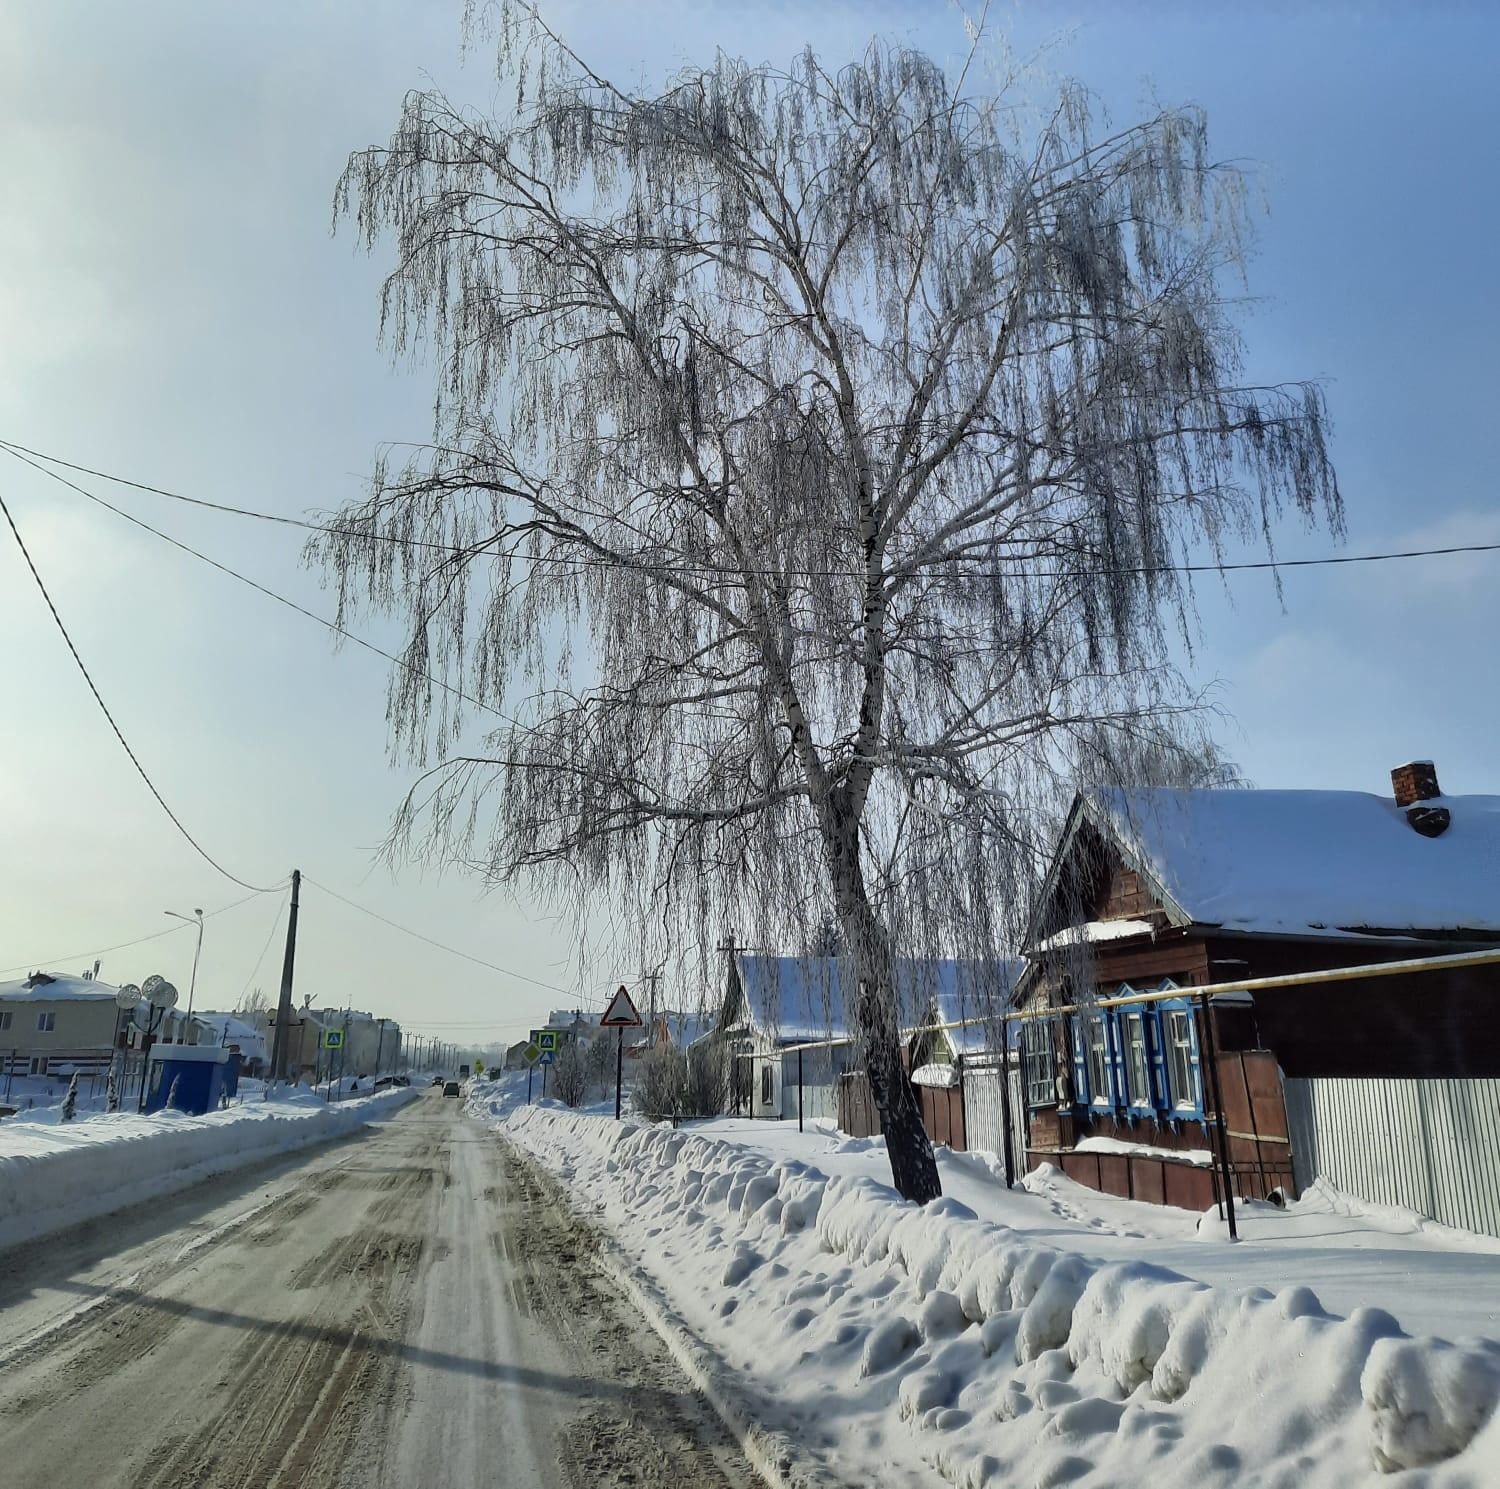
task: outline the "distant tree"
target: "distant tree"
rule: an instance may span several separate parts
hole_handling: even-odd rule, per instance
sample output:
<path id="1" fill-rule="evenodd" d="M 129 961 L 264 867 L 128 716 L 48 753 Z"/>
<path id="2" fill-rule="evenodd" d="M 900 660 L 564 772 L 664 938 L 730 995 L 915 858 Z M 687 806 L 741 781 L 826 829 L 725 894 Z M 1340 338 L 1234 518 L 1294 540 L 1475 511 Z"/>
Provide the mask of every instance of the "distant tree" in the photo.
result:
<path id="1" fill-rule="evenodd" d="M 590 1086 L 599 1090 L 602 1096 L 605 1090 L 613 1088 L 617 1035 L 606 1030 L 589 1039 L 584 1054 L 586 1076 Z"/>
<path id="2" fill-rule="evenodd" d="M 830 911 L 824 914 L 813 933 L 808 946 L 808 954 L 813 957 L 830 958 L 842 955 L 844 943 L 843 934 L 836 916 Z"/>
<path id="3" fill-rule="evenodd" d="M 430 347 L 439 364 L 434 442 L 399 468 L 380 460 L 368 499 L 345 509 L 308 551 L 337 581 L 341 618 L 363 602 L 400 617 L 409 639 L 390 686 L 392 742 L 428 767 L 398 813 L 390 842 L 588 906 L 604 898 L 676 946 L 712 947 L 732 924 L 763 946 L 801 946 L 831 903 L 850 965 L 848 1008 L 901 1194 L 923 1201 L 940 1192 L 936 1163 L 901 1063 L 895 957 L 941 951 L 991 958 L 1019 935 L 1060 802 L 1075 780 L 1118 775 L 1121 758 L 1200 759 L 1207 706 L 1175 666 L 1175 644 L 1193 635 L 1191 579 L 1173 565 L 1269 535 L 1284 509 L 1337 528 L 1342 516 L 1317 387 L 1247 383 L 1228 282 L 1249 239 L 1242 171 L 1211 157 L 1204 115 L 1189 106 L 1101 129 L 1085 92 L 1069 85 L 1041 112 L 913 50 L 878 43 L 838 71 L 806 52 L 785 69 L 721 56 L 651 92 L 625 91 L 589 67 L 525 5 L 499 5 L 500 58 L 514 107 L 489 119 L 430 90 L 409 92 L 390 145 L 352 155 L 335 199 L 370 247 L 394 235 L 381 327 L 395 353 Z M 468 699 L 505 717 L 481 748 L 455 749 Z"/>
<path id="4" fill-rule="evenodd" d="M 588 1099 L 588 1075 L 584 1050 L 577 1040 L 564 1040 L 557 1052 L 552 1071 L 551 1094 L 571 1108 L 578 1108 Z"/>
<path id="5" fill-rule="evenodd" d="M 239 1014 L 253 1016 L 266 1013 L 271 1005 L 269 996 L 262 987 L 257 986 L 242 996 L 235 1012 Z"/>
<path id="6" fill-rule="evenodd" d="M 72 1075 L 67 1089 L 62 1107 L 61 1117 L 64 1122 L 75 1120 L 78 1095 L 78 1077 L 76 1072 Z"/>

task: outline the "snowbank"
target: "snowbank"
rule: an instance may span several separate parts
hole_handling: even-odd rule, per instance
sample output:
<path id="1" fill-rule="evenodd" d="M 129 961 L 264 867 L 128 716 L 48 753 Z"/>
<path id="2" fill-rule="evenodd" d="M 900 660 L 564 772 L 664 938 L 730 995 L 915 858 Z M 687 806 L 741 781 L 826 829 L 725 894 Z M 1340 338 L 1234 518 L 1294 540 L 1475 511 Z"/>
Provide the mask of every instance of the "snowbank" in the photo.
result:
<path id="1" fill-rule="evenodd" d="M 1367 1308 L 1337 1319 L 1304 1287 L 1234 1289 L 1210 1286 L 1144 1260 L 1105 1262 L 980 1218 L 953 1198 L 918 1209 L 868 1177 L 828 1177 L 809 1164 L 773 1158 L 698 1134 L 497 1101 L 484 1108 L 508 1136 L 549 1166 L 611 1226 L 621 1247 L 661 1289 L 690 1328 L 738 1371 L 759 1415 L 848 1480 L 890 1483 L 896 1470 L 938 1473 L 965 1489 L 991 1485 L 1117 1485 L 1150 1481 L 1155 1489 L 1282 1484 L 1328 1489 L 1415 1467 L 1424 1489 L 1482 1485 L 1499 1442 L 1500 1344 L 1409 1339 L 1386 1312 Z"/>
<path id="2" fill-rule="evenodd" d="M 255 1101 L 195 1118 L 167 1110 L 150 1116 L 124 1113 L 91 1117 L 67 1124 L 13 1117 L 0 1123 L 0 1250 L 141 1201 L 180 1190 L 218 1173 L 350 1133 L 367 1121 L 389 1115 L 417 1092 L 404 1088 L 331 1104 L 307 1093 L 272 1101 Z"/>

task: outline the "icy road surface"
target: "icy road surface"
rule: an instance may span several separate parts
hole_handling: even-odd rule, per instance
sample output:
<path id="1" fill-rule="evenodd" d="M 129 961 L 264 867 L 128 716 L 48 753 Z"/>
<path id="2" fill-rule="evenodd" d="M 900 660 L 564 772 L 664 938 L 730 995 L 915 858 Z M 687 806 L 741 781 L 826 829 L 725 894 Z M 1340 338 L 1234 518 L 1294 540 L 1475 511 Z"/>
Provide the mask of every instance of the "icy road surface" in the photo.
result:
<path id="1" fill-rule="evenodd" d="M 553 1204 L 494 1138 L 434 1092 L 353 1139 L 219 1178 L 190 1191 L 0 1255 L 0 1479 L 17 1489 L 61 1483 L 141 1489 L 220 1489 L 230 1485 L 428 1489 L 629 1484 L 737 1489 L 757 1481 L 649 1327 L 593 1268 L 591 1234 Z"/>

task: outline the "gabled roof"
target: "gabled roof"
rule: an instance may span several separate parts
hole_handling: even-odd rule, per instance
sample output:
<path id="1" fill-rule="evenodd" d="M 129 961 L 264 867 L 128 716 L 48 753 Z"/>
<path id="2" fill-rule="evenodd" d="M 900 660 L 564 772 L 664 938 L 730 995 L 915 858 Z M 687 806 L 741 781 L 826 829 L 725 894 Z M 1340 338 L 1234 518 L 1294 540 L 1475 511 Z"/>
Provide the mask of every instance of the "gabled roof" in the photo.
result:
<path id="1" fill-rule="evenodd" d="M 1055 892 L 1060 865 L 1086 822 L 1116 845 L 1125 861 L 1141 875 L 1173 924 L 1220 927 L 1227 931 L 1305 937 L 1397 936 L 1487 940 L 1500 938 L 1500 796 L 1443 797 L 1427 804 L 1448 807 L 1452 825 L 1436 839 L 1416 833 L 1392 799 L 1362 792 L 1233 789 L 1095 788 L 1077 797 L 1046 890 Z"/>
<path id="2" fill-rule="evenodd" d="M 735 952 L 734 962 L 743 996 L 743 1007 L 724 1010 L 724 1028 L 746 1027 L 779 1043 L 799 1042 L 848 1036 L 838 959 L 826 957 L 785 957 Z"/>
<path id="3" fill-rule="evenodd" d="M 964 1020 L 985 1018 L 1009 1004 L 1026 963 L 1023 958 L 1003 960 L 990 966 L 975 962 L 948 961 L 931 964 L 936 971 L 937 985 L 933 998 L 933 1009 L 939 1023 L 956 1023 Z M 976 1055 L 998 1047 L 998 1038 L 986 1023 L 970 1023 L 943 1032 L 954 1055 Z M 993 986 L 987 986 L 984 980 L 986 973 L 995 980 Z M 1018 1025 L 1012 1032 L 1012 1043 L 1018 1036 Z"/>
<path id="4" fill-rule="evenodd" d="M 727 1028 L 746 1027 L 781 1044 L 849 1036 L 839 959 L 827 957 L 780 957 L 736 952 L 735 963 L 745 1000 L 743 1009 L 726 1009 Z M 936 1009 L 941 1022 L 981 1016 L 1007 997 L 1025 963 L 1009 960 L 992 963 L 946 959 L 904 959 L 897 961 L 898 1018 L 905 1029 L 927 1021 L 930 1010 Z M 956 1053 L 987 1048 L 992 1042 L 983 1026 L 951 1031 Z"/>

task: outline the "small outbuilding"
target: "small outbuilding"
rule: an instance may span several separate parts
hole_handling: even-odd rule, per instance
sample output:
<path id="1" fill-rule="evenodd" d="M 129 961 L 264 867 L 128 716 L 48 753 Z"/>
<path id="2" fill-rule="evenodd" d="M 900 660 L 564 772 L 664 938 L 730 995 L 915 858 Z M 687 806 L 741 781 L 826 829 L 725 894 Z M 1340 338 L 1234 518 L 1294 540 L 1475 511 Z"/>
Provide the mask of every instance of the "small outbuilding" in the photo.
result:
<path id="1" fill-rule="evenodd" d="M 151 1113 L 167 1108 L 193 1115 L 203 1115 L 236 1095 L 240 1061 L 239 1054 L 226 1048 L 184 1045 L 168 1046 L 156 1045 L 151 1049 L 147 1076 L 144 1111 Z"/>

